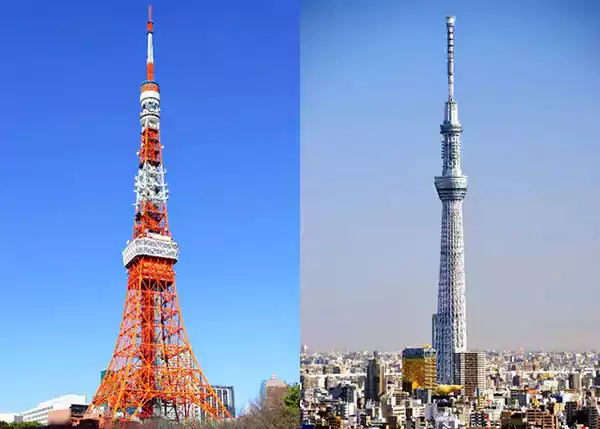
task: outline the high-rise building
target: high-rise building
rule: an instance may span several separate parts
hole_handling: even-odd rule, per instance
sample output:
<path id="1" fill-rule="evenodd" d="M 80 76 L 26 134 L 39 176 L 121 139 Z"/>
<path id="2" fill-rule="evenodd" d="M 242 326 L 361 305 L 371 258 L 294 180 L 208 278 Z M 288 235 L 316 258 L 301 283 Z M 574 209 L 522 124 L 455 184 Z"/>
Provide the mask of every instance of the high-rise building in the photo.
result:
<path id="1" fill-rule="evenodd" d="M 462 204 L 467 191 L 467 177 L 462 173 L 460 152 L 461 148 L 460 136 L 463 130 L 458 117 L 458 106 L 454 96 L 454 17 L 448 17 L 446 21 L 447 31 L 447 55 L 448 99 L 445 104 L 445 116 L 440 131 L 443 137 L 442 148 L 442 175 L 436 177 L 434 182 L 442 207 L 440 262 L 435 342 L 433 345 L 437 352 L 437 380 L 439 384 L 453 384 L 453 361 L 455 353 L 467 351 L 464 250 Z"/>
<path id="2" fill-rule="evenodd" d="M 576 415 L 578 407 L 578 403 L 575 401 L 567 401 L 564 407 L 567 425 L 570 427 L 574 425 L 576 422 Z"/>
<path id="3" fill-rule="evenodd" d="M 265 399 L 267 403 L 272 403 L 283 400 L 283 398 L 286 394 L 288 389 L 288 385 L 284 381 L 273 378 L 273 379 L 267 381 L 265 387 Z"/>
<path id="4" fill-rule="evenodd" d="M 345 384 L 341 386 L 340 398 L 343 402 L 355 404 L 357 401 L 357 390 L 355 385 L 349 384 Z"/>
<path id="5" fill-rule="evenodd" d="M 598 429 L 600 424 L 600 412 L 597 404 L 589 404 L 584 407 L 585 423 L 588 429 Z"/>
<path id="6" fill-rule="evenodd" d="M 466 396 L 473 397 L 478 396 L 486 387 L 486 382 L 485 363 L 486 357 L 484 352 L 459 352 L 454 357 L 454 372 L 455 376 L 454 383 L 462 386 L 462 394 Z"/>
<path id="7" fill-rule="evenodd" d="M 267 395 L 267 386 L 271 386 L 271 391 L 274 386 L 281 385 L 281 383 L 285 384 L 287 390 L 287 384 L 279 379 L 279 383 L 268 383 L 273 380 L 277 380 L 277 378 L 276 373 L 272 373 L 271 379 L 262 381 L 260 387 L 260 399 L 264 401 L 266 399 Z"/>
<path id="8" fill-rule="evenodd" d="M 217 396 L 221 402 L 225 407 L 232 417 L 235 417 L 235 407 L 234 390 L 234 386 L 212 386 Z"/>
<path id="9" fill-rule="evenodd" d="M 373 358 L 368 361 L 365 385 L 365 399 L 378 402 L 380 397 L 385 391 L 385 368 L 379 357 L 379 353 L 375 350 Z"/>
<path id="10" fill-rule="evenodd" d="M 103 379 L 104 379 L 108 372 L 107 370 L 102 370 L 100 373 L 100 383 L 102 383 Z"/>
<path id="11" fill-rule="evenodd" d="M 516 376 L 512 377 L 512 385 L 515 387 L 520 387 L 521 385 L 521 377 L 518 375 L 514 375 Z"/>
<path id="12" fill-rule="evenodd" d="M 407 348 L 402 351 L 402 384 L 403 390 L 411 393 L 416 388 L 434 390 L 436 387 L 436 350 L 428 346 L 418 348 Z"/>
<path id="13" fill-rule="evenodd" d="M 581 373 L 577 372 L 574 372 L 570 373 L 568 378 L 569 382 L 569 388 L 575 390 L 581 390 L 582 386 Z"/>
<path id="14" fill-rule="evenodd" d="M 262 380 L 260 385 L 259 396 L 261 400 L 264 400 L 266 395 L 266 384 L 268 380 Z"/>

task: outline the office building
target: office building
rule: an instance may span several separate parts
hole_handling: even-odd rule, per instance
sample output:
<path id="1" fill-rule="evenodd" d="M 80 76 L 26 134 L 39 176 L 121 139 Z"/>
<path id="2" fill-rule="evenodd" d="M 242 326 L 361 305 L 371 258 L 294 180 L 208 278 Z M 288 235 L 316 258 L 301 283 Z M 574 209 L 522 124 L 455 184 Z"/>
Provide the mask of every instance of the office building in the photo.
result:
<path id="1" fill-rule="evenodd" d="M 259 396 L 261 400 L 264 400 L 266 396 L 266 384 L 268 380 L 262 380 L 260 386 Z"/>
<path id="2" fill-rule="evenodd" d="M 576 422 L 576 417 L 578 406 L 578 402 L 574 401 L 567 401 L 564 406 L 564 413 L 566 418 L 566 422 L 569 427 L 573 426 Z"/>
<path id="3" fill-rule="evenodd" d="M 230 414 L 232 418 L 235 417 L 235 409 L 234 390 L 233 386 L 222 386 L 214 385 L 216 386 L 211 386 L 215 393 L 217 397 Z M 213 418 L 205 412 L 207 411 L 196 405 L 194 409 L 196 413 L 199 417 L 200 421 L 209 421 Z M 207 397 L 207 401 L 211 407 L 220 408 L 216 401 L 215 396 Z"/>
<path id="4" fill-rule="evenodd" d="M 385 391 L 385 370 L 384 366 L 381 362 L 377 350 L 374 353 L 373 359 L 370 359 L 367 365 L 365 388 L 365 399 L 375 402 L 378 402 L 380 397 Z"/>
<path id="5" fill-rule="evenodd" d="M 79 421 L 83 418 L 87 410 L 87 405 L 80 404 L 82 405 L 73 404 L 69 408 L 61 409 L 57 409 L 49 411 L 48 416 L 48 425 L 68 425 L 72 426 L 77 425 Z"/>
<path id="6" fill-rule="evenodd" d="M 569 382 L 569 388 L 575 390 L 581 390 L 582 386 L 582 382 L 581 373 L 577 372 L 573 372 L 571 373 L 570 373 L 568 378 Z"/>
<path id="7" fill-rule="evenodd" d="M 436 387 L 436 351 L 428 345 L 420 348 L 407 348 L 402 351 L 402 387 L 404 391 L 411 393 L 416 389 L 423 389 L 434 390 Z"/>
<path id="8" fill-rule="evenodd" d="M 48 424 L 48 413 L 54 410 L 61 410 L 70 409 L 72 405 L 87 405 L 87 400 L 86 396 L 80 395 L 69 394 L 46 401 L 39 404 L 38 407 L 30 409 L 20 413 L 19 414 L 16 421 L 31 422 L 37 422 L 44 426 Z"/>
<path id="9" fill-rule="evenodd" d="M 454 358 L 454 384 L 463 386 L 461 393 L 466 396 L 473 397 L 477 396 L 486 388 L 485 361 L 485 353 L 481 352 L 462 352 L 456 354 Z"/>
<path id="10" fill-rule="evenodd" d="M 234 390 L 233 386 L 212 386 L 217 396 L 222 403 L 225 407 L 232 417 L 235 417 L 235 407 Z"/>
<path id="11" fill-rule="evenodd" d="M 546 410 L 534 409 L 528 409 L 526 412 L 526 420 L 525 429 L 556 429 L 558 425 L 558 421 L 557 416 Z"/>
<path id="12" fill-rule="evenodd" d="M 265 399 L 267 403 L 272 403 L 282 401 L 284 396 L 287 394 L 288 386 L 283 380 L 273 378 L 273 379 L 267 381 L 265 387 Z"/>
<path id="13" fill-rule="evenodd" d="M 588 429 L 598 429 L 600 426 L 600 412 L 598 406 L 595 404 L 588 404 L 584 409 L 585 420 L 585 424 Z"/>

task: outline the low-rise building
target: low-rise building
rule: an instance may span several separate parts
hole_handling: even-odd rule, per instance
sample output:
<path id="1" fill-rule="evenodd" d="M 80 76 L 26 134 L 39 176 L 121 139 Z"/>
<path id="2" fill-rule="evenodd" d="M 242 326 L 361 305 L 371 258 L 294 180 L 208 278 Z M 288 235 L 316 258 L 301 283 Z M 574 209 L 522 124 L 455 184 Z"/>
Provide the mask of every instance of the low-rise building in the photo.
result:
<path id="1" fill-rule="evenodd" d="M 87 397 L 82 395 L 67 394 L 41 403 L 37 406 L 39 407 L 29 409 L 18 414 L 16 421 L 31 422 L 37 422 L 43 425 L 48 425 L 48 414 L 54 410 L 61 410 L 70 409 L 72 405 L 79 405 L 83 406 L 87 404 Z"/>

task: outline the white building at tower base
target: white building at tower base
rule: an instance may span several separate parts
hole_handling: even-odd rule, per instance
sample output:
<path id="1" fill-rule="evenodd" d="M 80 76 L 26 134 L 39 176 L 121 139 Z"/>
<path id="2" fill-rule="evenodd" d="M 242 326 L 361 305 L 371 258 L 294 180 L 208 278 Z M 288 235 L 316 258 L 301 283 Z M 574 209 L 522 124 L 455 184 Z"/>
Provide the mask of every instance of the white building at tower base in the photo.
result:
<path id="1" fill-rule="evenodd" d="M 19 413 L 0 413 L 0 420 L 8 423 L 17 422 L 37 422 L 43 425 L 47 425 L 48 421 L 48 414 L 54 410 L 61 410 L 70 408 L 73 405 L 87 405 L 87 397 L 83 395 L 68 394 L 42 402 L 37 407 L 29 409 Z"/>

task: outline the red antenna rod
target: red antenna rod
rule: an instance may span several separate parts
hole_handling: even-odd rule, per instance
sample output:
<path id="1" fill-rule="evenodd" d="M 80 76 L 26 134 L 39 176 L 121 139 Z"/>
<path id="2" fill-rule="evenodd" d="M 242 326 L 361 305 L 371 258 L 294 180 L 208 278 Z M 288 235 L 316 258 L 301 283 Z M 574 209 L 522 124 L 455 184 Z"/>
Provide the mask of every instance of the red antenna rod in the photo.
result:
<path id="1" fill-rule="evenodd" d="M 154 81 L 154 71 L 153 48 L 153 30 L 152 11 L 152 7 L 148 5 L 148 13 L 147 34 L 148 40 L 147 63 L 147 75 L 146 80 L 150 81 Z"/>

